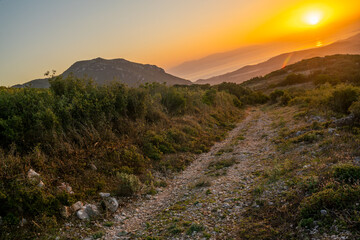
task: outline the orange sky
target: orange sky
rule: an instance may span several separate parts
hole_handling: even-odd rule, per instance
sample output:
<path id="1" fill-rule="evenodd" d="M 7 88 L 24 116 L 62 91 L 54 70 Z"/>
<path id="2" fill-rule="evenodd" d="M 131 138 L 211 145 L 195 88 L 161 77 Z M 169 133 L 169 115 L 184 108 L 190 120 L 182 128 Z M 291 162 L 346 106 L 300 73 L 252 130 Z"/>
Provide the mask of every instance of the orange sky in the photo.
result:
<path id="1" fill-rule="evenodd" d="M 292 1 L 282 0 L 184 0 L 180 1 L 160 0 L 139 0 L 125 1 L 107 0 L 99 1 L 95 0 L 59 1 L 35 0 L 23 2 L 9 1 L 0 1 L 0 35 L 0 85 L 9 86 L 42 77 L 45 71 L 55 69 L 60 74 L 76 61 L 101 57 L 108 59 L 123 58 L 137 62 L 155 64 L 166 69 L 182 62 L 199 58 L 218 52 L 222 52 L 249 45 L 277 42 L 292 43 L 296 50 L 308 47 L 315 47 L 317 43 L 326 44 L 354 33 L 360 29 L 360 0 L 344 0 L 340 1 L 328 0 L 309 1 L 299 0 Z M 310 12 L 322 15 L 318 25 L 309 25 L 303 18 Z"/>

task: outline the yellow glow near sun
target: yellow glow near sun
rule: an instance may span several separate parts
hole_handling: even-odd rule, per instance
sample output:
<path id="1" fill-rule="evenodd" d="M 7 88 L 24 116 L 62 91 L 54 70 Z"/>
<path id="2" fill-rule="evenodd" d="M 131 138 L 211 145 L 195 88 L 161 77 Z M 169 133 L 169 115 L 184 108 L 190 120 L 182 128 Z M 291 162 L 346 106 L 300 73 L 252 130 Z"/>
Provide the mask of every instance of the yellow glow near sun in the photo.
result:
<path id="1" fill-rule="evenodd" d="M 306 23 L 310 25 L 317 25 L 323 18 L 323 13 L 320 11 L 313 11 L 306 13 L 303 19 L 305 22 Z"/>

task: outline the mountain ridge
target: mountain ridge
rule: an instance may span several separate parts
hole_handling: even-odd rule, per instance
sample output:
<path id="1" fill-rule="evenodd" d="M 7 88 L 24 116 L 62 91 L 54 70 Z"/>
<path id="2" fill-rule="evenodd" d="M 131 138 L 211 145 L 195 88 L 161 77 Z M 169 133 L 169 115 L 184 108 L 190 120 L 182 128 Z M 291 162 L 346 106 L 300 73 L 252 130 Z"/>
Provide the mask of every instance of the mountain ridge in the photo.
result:
<path id="1" fill-rule="evenodd" d="M 271 58 L 266 61 L 253 65 L 248 65 L 234 71 L 221 75 L 213 77 L 206 79 L 200 79 L 195 82 L 197 84 L 210 84 L 214 85 L 223 82 L 230 82 L 241 83 L 252 78 L 265 75 L 271 72 L 283 68 L 286 61 L 287 64 L 286 65 L 295 63 L 305 59 L 308 59 L 314 57 L 321 57 L 329 55 L 338 54 L 360 54 L 360 34 L 357 34 L 347 39 L 341 40 L 323 47 L 309 49 L 285 53 L 276 56 Z"/>
<path id="2" fill-rule="evenodd" d="M 113 81 L 121 82 L 130 86 L 137 86 L 146 83 L 156 82 L 161 83 L 168 83 L 169 85 L 182 84 L 191 84 L 190 81 L 172 75 L 165 72 L 165 70 L 155 65 L 135 63 L 122 58 L 112 59 L 104 59 L 99 57 L 94 59 L 77 61 L 60 75 L 66 77 L 71 74 L 77 77 L 88 77 L 94 80 L 95 83 L 99 85 L 106 85 Z M 36 88 L 48 88 L 50 85 L 47 78 L 42 79 L 37 79 L 21 84 L 16 85 L 12 87 L 19 88 L 28 86 Z"/>

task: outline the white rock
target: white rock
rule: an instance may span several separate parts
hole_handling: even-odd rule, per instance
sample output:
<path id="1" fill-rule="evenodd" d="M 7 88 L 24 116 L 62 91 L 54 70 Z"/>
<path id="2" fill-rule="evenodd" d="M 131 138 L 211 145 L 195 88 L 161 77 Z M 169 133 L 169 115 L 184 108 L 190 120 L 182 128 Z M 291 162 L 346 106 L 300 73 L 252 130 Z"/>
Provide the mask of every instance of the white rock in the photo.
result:
<path id="1" fill-rule="evenodd" d="M 118 202 L 115 198 L 111 197 L 112 198 L 108 198 L 104 199 L 104 201 L 106 208 L 110 210 L 112 212 L 116 212 L 116 209 L 117 211 L 119 205 Z"/>
<path id="2" fill-rule="evenodd" d="M 35 178 L 39 178 L 40 176 L 40 174 L 36 172 L 32 169 L 29 170 L 27 175 L 29 179 Z"/>
<path id="3" fill-rule="evenodd" d="M 106 193 L 100 192 L 99 194 L 102 198 L 106 198 L 110 197 L 110 193 Z"/>
<path id="4" fill-rule="evenodd" d="M 40 181 L 40 174 L 36 172 L 32 169 L 30 169 L 27 174 L 28 179 L 32 182 L 35 183 L 39 183 Z"/>
<path id="5" fill-rule="evenodd" d="M 39 184 L 38 182 L 38 187 L 42 188 L 46 185 L 43 183 L 44 182 L 40 180 Z"/>
<path id="6" fill-rule="evenodd" d="M 322 216 L 323 216 L 327 215 L 327 211 L 325 210 L 321 210 L 320 212 Z"/>
<path id="7" fill-rule="evenodd" d="M 77 217 L 82 220 L 89 220 L 90 218 L 86 211 L 85 212 L 85 208 L 78 210 L 77 213 Z"/>
<path id="8" fill-rule="evenodd" d="M 95 171 L 97 170 L 97 168 L 94 164 L 90 164 L 90 168 Z"/>
<path id="9" fill-rule="evenodd" d="M 83 207 L 83 203 L 80 201 L 79 201 L 75 203 L 71 206 L 72 211 L 76 212 L 77 211 Z"/>

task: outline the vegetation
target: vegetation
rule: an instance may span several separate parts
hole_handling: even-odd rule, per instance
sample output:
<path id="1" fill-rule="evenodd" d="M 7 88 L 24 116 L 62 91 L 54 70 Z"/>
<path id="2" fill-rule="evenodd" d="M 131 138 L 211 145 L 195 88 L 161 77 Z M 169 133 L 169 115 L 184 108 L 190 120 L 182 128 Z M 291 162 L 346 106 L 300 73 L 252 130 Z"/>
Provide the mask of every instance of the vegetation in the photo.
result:
<path id="1" fill-rule="evenodd" d="M 232 84 L 224 84 L 217 86 L 175 86 L 171 87 L 161 84 L 149 84 L 136 88 L 131 88 L 115 83 L 108 86 L 96 86 L 89 80 L 70 76 L 64 79 L 57 77 L 50 80 L 51 87 L 47 90 L 26 88 L 22 89 L 0 88 L 0 215 L 2 219 L 0 238 L 4 238 L 7 233 L 14 234 L 13 238 L 24 239 L 51 232 L 62 219 L 60 212 L 61 206 L 69 206 L 78 200 L 87 201 L 98 198 L 98 192 L 105 191 L 121 196 L 132 196 L 152 188 L 157 181 L 152 173 L 157 171 L 167 175 L 185 168 L 193 160 L 192 155 L 207 151 L 214 142 L 222 139 L 227 131 L 234 127 L 233 123 L 242 117 L 242 106 L 266 101 L 266 96 Z M 27 175 L 30 168 L 40 174 L 39 181 L 30 181 Z M 58 190 L 61 183 L 71 186 L 74 193 Z M 15 231 L 23 218 L 28 222 L 23 231 Z M 94 238 L 102 237 L 102 233 L 97 233 Z M 39 230 L 38 226 L 48 226 Z M 41 181 L 44 185 L 37 184 Z"/>

